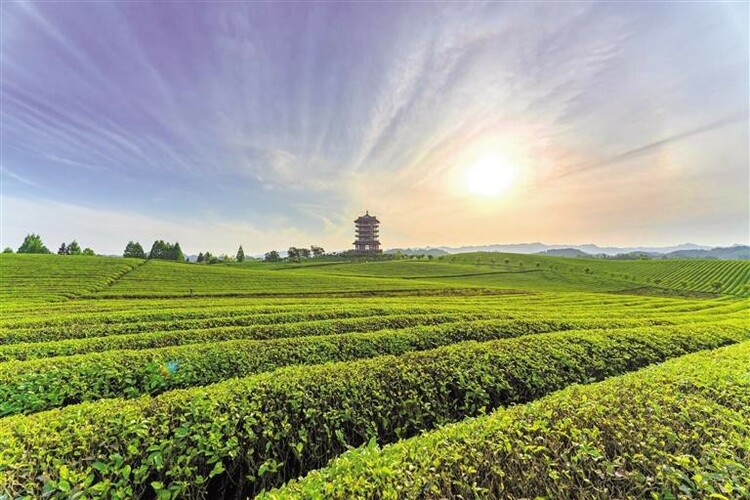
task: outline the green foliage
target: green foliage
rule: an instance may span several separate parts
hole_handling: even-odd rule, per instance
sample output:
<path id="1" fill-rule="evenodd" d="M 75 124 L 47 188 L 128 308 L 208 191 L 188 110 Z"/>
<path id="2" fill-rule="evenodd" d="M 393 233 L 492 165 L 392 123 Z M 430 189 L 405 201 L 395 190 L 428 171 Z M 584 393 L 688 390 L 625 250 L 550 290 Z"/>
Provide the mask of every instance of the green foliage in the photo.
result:
<path id="1" fill-rule="evenodd" d="M 747 369 L 750 358 L 750 342 L 691 355 L 655 367 L 593 385 L 571 388 L 530 404 L 500 410 L 491 415 L 445 428 L 380 449 L 374 444 L 349 453 L 287 487 L 260 496 L 265 499 L 314 498 L 348 499 L 353 498 L 542 498 L 750 498 L 750 469 L 748 462 L 750 427 L 750 380 Z"/>
<path id="2" fill-rule="evenodd" d="M 123 253 L 123 257 L 127 258 L 131 258 L 144 259 L 147 257 L 141 244 L 138 242 L 129 241 L 125 248 Z"/>
<path id="3" fill-rule="evenodd" d="M 325 365 L 293 367 L 251 377 L 226 381 L 215 385 L 124 401 L 116 399 L 84 404 L 34 415 L 8 417 L 0 420 L 0 488 L 10 496 L 29 495 L 67 497 L 71 490 L 86 495 L 137 497 L 163 493 L 164 489 L 179 497 L 214 496 L 231 487 L 248 494 L 276 485 L 318 467 L 347 449 L 376 440 L 384 444 L 502 406 L 527 402 L 573 383 L 584 383 L 629 371 L 692 351 L 716 347 L 749 337 L 746 329 L 725 330 L 672 327 L 658 330 L 587 333 L 556 333 L 480 343 L 469 342 L 422 352 Z"/>
<path id="4" fill-rule="evenodd" d="M 67 246 L 66 254 L 69 255 L 81 255 L 82 251 L 80 246 L 75 239 Z"/>
<path id="5" fill-rule="evenodd" d="M 43 243 L 40 236 L 37 234 L 28 234 L 25 238 L 21 246 L 18 248 L 17 253 L 22 254 L 47 254 L 51 253 L 47 247 Z"/>
<path id="6" fill-rule="evenodd" d="M 168 249 L 167 244 L 162 240 L 156 240 L 152 245 L 151 249 L 148 256 L 149 259 L 154 259 L 167 260 L 167 255 Z"/>
<path id="7" fill-rule="evenodd" d="M 287 255 L 287 260 L 294 262 L 298 262 L 304 259 L 309 258 L 311 254 L 311 250 L 306 248 L 298 248 L 293 246 L 288 248 Z"/>
<path id="8" fill-rule="evenodd" d="M 301 261 L 180 266 L 175 261 L 0 254 L 0 497 L 242 498 L 324 465 L 329 459 L 358 444 L 393 442 L 501 406 L 524 403 L 571 383 L 587 383 L 698 349 L 707 349 L 749 338 L 748 302 L 731 296 L 749 293 L 750 267 L 742 261 L 601 261 L 512 255 L 512 266 L 502 264 L 505 254 L 394 260 L 393 256 L 360 257 L 328 255 Z M 610 495 L 599 480 L 621 465 L 602 451 L 622 450 L 617 441 L 607 442 L 597 453 L 587 429 L 563 418 L 559 433 L 535 436 L 528 446 L 548 446 L 562 462 L 542 462 L 527 475 L 521 465 L 532 450 L 517 447 L 507 458 L 484 455 L 486 447 L 449 448 L 468 460 L 456 474 L 427 474 L 422 496 L 485 497 L 488 485 L 480 481 L 492 477 L 492 470 L 470 468 L 499 463 L 501 479 L 489 479 L 506 493 L 540 478 L 550 490 L 546 493 L 530 487 L 515 496 L 642 497 L 641 491 Z M 648 451 L 674 444 L 666 431 L 653 437 L 636 413 L 622 412 L 636 424 L 642 435 L 619 429 L 633 447 L 625 463 L 650 463 L 645 485 L 672 484 L 663 479 L 685 474 L 685 498 L 721 494 L 729 498 L 744 496 L 724 487 L 731 480 L 741 481 L 743 468 L 733 465 L 729 474 L 712 456 L 694 455 L 706 471 L 678 469 L 673 462 L 651 462 L 639 456 L 639 449 Z M 684 413 L 692 432 L 678 456 L 694 452 L 717 427 L 708 413 Z M 647 424 L 682 414 L 678 403 L 668 411 L 656 404 Z M 722 283 L 721 293 L 685 298 L 685 289 L 712 292 L 712 280 Z M 587 436 L 584 446 L 554 447 L 557 440 Z M 651 400 L 632 396 L 633 408 L 649 408 Z M 643 295 L 678 287 L 677 297 Z M 595 413 L 592 422 L 609 422 L 608 414 Z M 479 433 L 478 442 L 493 443 L 492 436 Z M 343 468 L 341 487 L 352 487 Z M 397 497 L 386 483 L 382 496 Z M 618 401 L 607 399 L 607 408 L 618 408 Z M 441 452 L 445 448 L 431 442 L 430 450 Z M 419 485 L 421 475 L 405 476 Z"/>
<path id="9" fill-rule="evenodd" d="M 137 266 L 139 262 L 130 259 L 108 258 L 85 259 L 76 257 L 61 258 L 56 255 L 1 254 L 0 259 L 0 299 L 3 303 L 3 315 L 9 315 L 10 302 L 19 302 L 59 301 L 92 293 L 107 287 Z M 26 315 L 33 317 L 39 313 L 38 306 L 34 310 L 26 311 Z"/>
<path id="10" fill-rule="evenodd" d="M 169 249 L 168 256 L 168 260 L 173 260 L 179 262 L 184 262 L 185 258 L 184 254 L 178 242 L 177 242 Z"/>
<path id="11" fill-rule="evenodd" d="M 180 246 L 177 242 L 173 244 L 161 240 L 157 240 L 153 244 L 148 256 L 149 259 L 175 261 L 180 262 L 184 262 L 185 258 Z"/>
<path id="12" fill-rule="evenodd" d="M 75 356 L 49 358 L 23 362 L 0 363 L 0 416 L 16 413 L 27 413 L 80 402 L 115 397 L 133 397 L 145 394 L 153 395 L 172 389 L 212 383 L 233 377 L 241 377 L 290 365 L 314 364 L 371 357 L 388 354 L 397 355 L 412 351 L 424 350 L 468 340 L 483 341 L 578 328 L 613 326 L 614 322 L 534 320 L 521 321 L 501 320 L 479 320 L 470 322 L 458 321 L 428 326 L 407 327 L 403 329 L 327 336 L 311 336 L 266 341 L 242 340 L 135 351 L 119 350 Z"/>
<path id="13" fill-rule="evenodd" d="M 631 289 L 647 286 L 660 279 L 659 287 L 713 293 L 748 296 L 743 286 L 750 280 L 750 260 L 686 259 L 654 260 L 619 260 L 588 258 L 572 258 L 485 252 L 449 255 L 444 261 L 459 264 L 476 264 L 478 260 L 484 267 L 491 267 L 492 261 L 502 258 L 509 264 L 511 258 L 532 265 L 538 261 L 547 269 L 554 270 L 559 278 L 577 279 L 574 274 L 583 274 L 604 283 L 602 276 L 607 273 L 619 277 L 612 282 L 618 282 L 619 289 Z M 715 281 L 722 283 L 720 287 L 712 286 Z M 610 290 L 618 290 L 614 286 Z"/>
<path id="14" fill-rule="evenodd" d="M 14 252 L 12 248 L 10 247 L 6 247 L 3 251 L 2 253 L 7 254 L 13 254 Z"/>
<path id="15" fill-rule="evenodd" d="M 245 254 L 243 249 L 241 245 L 240 245 L 236 254 L 236 261 L 239 262 L 243 262 L 245 259 Z"/>
<path id="16" fill-rule="evenodd" d="M 281 260 L 281 258 L 278 252 L 274 250 L 267 252 L 264 256 L 264 260 L 267 262 L 277 262 Z"/>
<path id="17" fill-rule="evenodd" d="M 91 247 L 87 247 L 83 250 L 82 255 L 87 256 L 94 256 L 96 255 L 93 249 L 89 248 Z"/>
<path id="18" fill-rule="evenodd" d="M 0 361 L 35 359 L 45 357 L 90 353 L 116 349 L 142 349 L 242 339 L 265 339 L 295 337 L 314 335 L 332 335 L 351 332 L 365 332 L 389 328 L 402 328 L 421 325 L 433 325 L 461 320 L 477 319 L 483 314 L 395 314 L 337 319 L 329 319 L 268 325 L 233 326 L 170 331 L 158 331 L 130 334 L 40 342 L 17 343 L 6 345 L 0 345 Z"/>

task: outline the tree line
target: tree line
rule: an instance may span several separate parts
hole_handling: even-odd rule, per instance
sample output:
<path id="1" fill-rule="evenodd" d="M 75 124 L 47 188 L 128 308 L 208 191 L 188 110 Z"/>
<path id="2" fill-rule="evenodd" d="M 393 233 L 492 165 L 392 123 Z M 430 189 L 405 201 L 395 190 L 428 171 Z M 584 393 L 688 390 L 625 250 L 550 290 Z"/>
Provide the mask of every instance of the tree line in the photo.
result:
<path id="1" fill-rule="evenodd" d="M 297 262 L 312 257 L 320 257 L 325 255 L 325 251 L 321 246 L 311 245 L 310 248 L 290 246 L 287 252 L 286 260 Z M 284 260 L 276 250 L 272 250 L 264 255 L 264 260 L 268 262 L 278 262 Z"/>
<path id="2" fill-rule="evenodd" d="M 161 240 L 155 240 L 147 254 L 140 242 L 129 240 L 123 252 L 123 257 L 128 258 L 163 260 L 181 262 L 187 261 L 186 257 L 180 246 L 179 242 L 172 243 Z M 270 262 L 278 262 L 286 260 L 296 262 L 313 257 L 320 257 L 326 254 L 325 250 L 321 247 L 316 245 L 312 245 L 308 248 L 291 246 L 287 251 L 287 257 L 282 257 L 278 251 L 274 250 L 265 253 L 263 260 Z M 198 253 L 196 263 L 214 264 L 222 262 L 242 262 L 247 259 L 241 244 L 233 258 L 226 255 L 216 256 L 207 251 Z M 48 254 L 52 253 L 44 244 L 39 234 L 28 234 L 16 253 L 39 254 Z M 92 256 L 96 253 L 89 247 L 82 249 L 77 241 L 73 240 L 69 243 L 62 242 L 57 252 L 58 255 L 83 255 Z M 12 248 L 8 247 L 2 253 L 14 253 Z"/>
<path id="3" fill-rule="evenodd" d="M 43 242 L 39 234 L 27 234 L 21 246 L 15 252 L 21 254 L 50 254 L 52 253 Z M 58 255 L 74 255 L 95 256 L 94 250 L 88 247 L 82 249 L 75 239 L 69 243 L 62 242 L 57 252 Z M 6 247 L 2 253 L 14 253 L 12 248 Z"/>

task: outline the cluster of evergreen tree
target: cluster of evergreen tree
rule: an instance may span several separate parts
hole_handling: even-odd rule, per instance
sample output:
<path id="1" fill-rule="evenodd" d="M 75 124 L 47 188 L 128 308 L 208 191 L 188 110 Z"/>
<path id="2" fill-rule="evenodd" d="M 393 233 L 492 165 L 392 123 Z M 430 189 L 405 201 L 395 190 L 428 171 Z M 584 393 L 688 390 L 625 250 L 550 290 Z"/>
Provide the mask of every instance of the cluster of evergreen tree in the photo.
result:
<path id="1" fill-rule="evenodd" d="M 216 264 L 222 262 L 242 262 L 245 260 L 245 256 L 244 251 L 241 245 L 240 245 L 234 259 L 230 256 L 223 254 L 219 256 L 216 256 L 207 251 L 199 253 L 196 260 L 197 263 Z"/>
<path id="2" fill-rule="evenodd" d="M 209 252 L 204 252 L 206 253 L 201 252 L 198 256 L 196 262 L 198 263 L 215 264 L 220 262 L 219 257 L 213 255 Z"/>
<path id="3" fill-rule="evenodd" d="M 129 241 L 123 253 L 123 257 L 129 258 L 167 260 L 182 262 L 186 260 L 183 252 L 178 242 L 173 244 L 162 240 L 156 240 L 153 244 L 149 253 L 147 255 L 140 242 Z"/>
<path id="4" fill-rule="evenodd" d="M 134 258 L 143 259 L 147 258 L 144 250 L 140 243 L 138 242 L 129 241 L 127 245 L 123 254 L 123 257 L 128 258 Z"/>
<path id="5" fill-rule="evenodd" d="M 181 262 L 185 262 L 186 258 L 178 242 L 173 244 L 162 240 L 157 240 L 153 244 L 148 255 L 139 242 L 128 241 L 122 256 L 128 258 L 166 260 Z M 27 253 L 48 254 L 52 253 L 44 244 L 39 234 L 28 234 L 25 238 L 23 244 L 18 248 L 17 253 Z M 197 262 L 212 264 L 222 262 L 243 262 L 246 258 L 242 245 L 240 245 L 234 258 L 223 254 L 217 257 L 208 252 L 198 254 Z M 78 241 L 74 240 L 69 243 L 62 242 L 57 252 L 58 255 L 95 255 L 94 251 L 90 248 L 81 249 Z M 290 248 L 290 255 L 296 252 L 297 258 L 322 255 L 324 252 L 322 248 L 314 246 L 309 250 L 305 248 L 299 249 Z M 273 251 L 266 254 L 266 260 L 281 260 L 278 252 Z M 13 249 L 9 247 L 4 249 L 2 253 L 13 253 Z"/>
<path id="6" fill-rule="evenodd" d="M 178 242 L 173 244 L 160 240 L 156 240 L 153 244 L 148 256 L 149 259 L 162 260 L 168 260 L 180 262 L 185 262 L 185 257 Z"/>
<path id="7" fill-rule="evenodd" d="M 82 250 L 80 246 L 75 239 L 69 244 L 62 243 L 58 250 L 58 255 L 80 255 L 93 256 L 96 254 L 89 246 Z"/>

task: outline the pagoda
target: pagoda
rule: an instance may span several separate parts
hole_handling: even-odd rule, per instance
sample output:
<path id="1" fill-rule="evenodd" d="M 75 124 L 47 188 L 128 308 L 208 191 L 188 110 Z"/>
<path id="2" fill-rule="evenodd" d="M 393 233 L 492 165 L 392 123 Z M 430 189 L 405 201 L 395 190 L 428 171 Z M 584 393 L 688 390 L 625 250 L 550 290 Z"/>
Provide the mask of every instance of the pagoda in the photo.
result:
<path id="1" fill-rule="evenodd" d="M 366 214 L 360 217 L 355 220 L 355 232 L 354 253 L 381 253 L 379 237 L 379 227 L 380 221 L 375 217 L 366 212 Z"/>

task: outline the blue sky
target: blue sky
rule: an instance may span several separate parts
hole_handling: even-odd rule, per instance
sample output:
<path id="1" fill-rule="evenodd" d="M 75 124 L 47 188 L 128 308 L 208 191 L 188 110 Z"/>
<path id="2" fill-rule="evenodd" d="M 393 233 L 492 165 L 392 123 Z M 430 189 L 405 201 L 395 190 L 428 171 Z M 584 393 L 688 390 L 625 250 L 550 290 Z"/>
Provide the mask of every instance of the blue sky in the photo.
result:
<path id="1" fill-rule="evenodd" d="M 2 4 L 1 82 L 2 245 L 18 246 L 26 232 L 40 232 L 50 248 L 74 238 L 102 253 L 119 253 L 130 238 L 148 245 L 155 239 L 178 240 L 187 251 L 233 252 L 240 243 L 251 253 L 315 243 L 330 249 L 347 249 L 353 238 L 352 220 L 367 209 L 383 220 L 382 239 L 385 247 L 503 243 L 531 241 L 625 245 L 693 242 L 718 245 L 748 242 L 748 5 L 744 3 L 358 3 L 275 4 L 158 2 L 8 2 Z M 513 185 L 498 196 L 481 196 L 465 187 L 468 170 L 487 159 L 513 168 Z"/>

